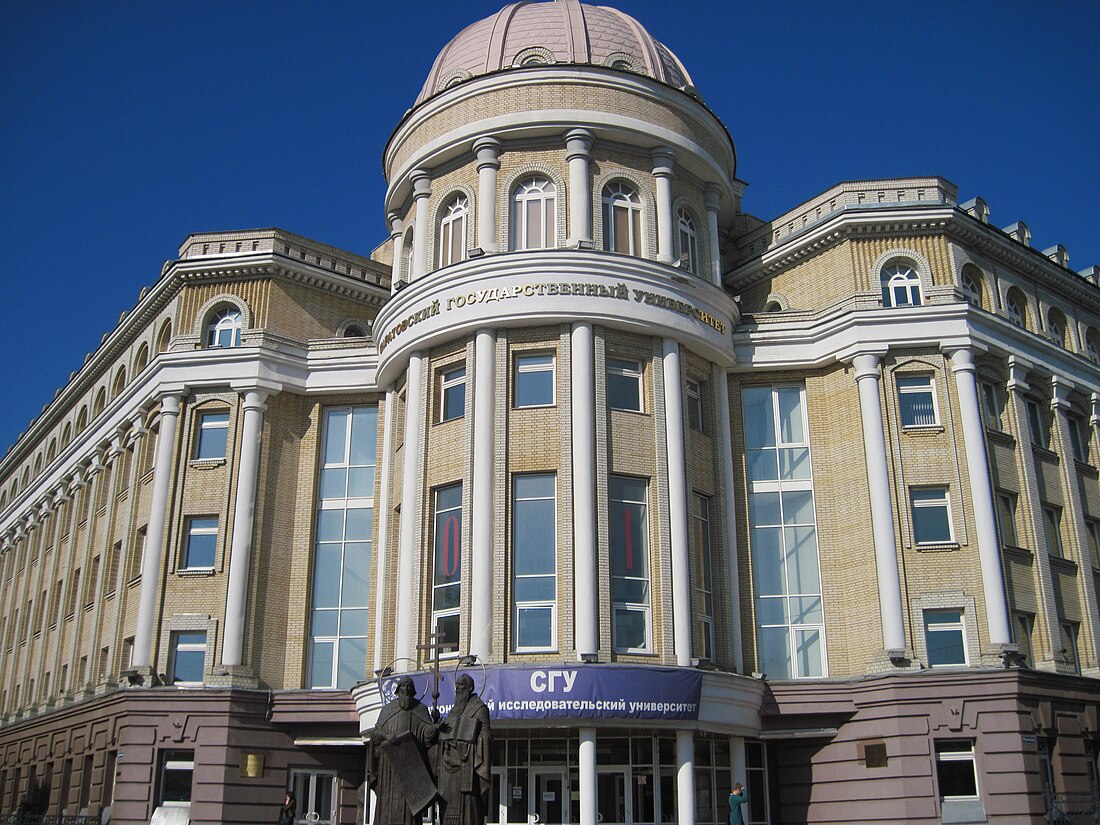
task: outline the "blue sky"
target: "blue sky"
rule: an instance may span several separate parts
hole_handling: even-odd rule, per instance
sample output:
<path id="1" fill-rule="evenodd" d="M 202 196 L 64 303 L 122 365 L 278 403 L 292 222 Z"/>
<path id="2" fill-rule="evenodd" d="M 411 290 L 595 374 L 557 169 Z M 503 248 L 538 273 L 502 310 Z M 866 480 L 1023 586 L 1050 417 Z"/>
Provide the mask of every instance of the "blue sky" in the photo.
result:
<path id="1" fill-rule="evenodd" d="M 496 0 L 447 3 L 418 0 L 381 4 L 344 0 L 139 2 L 135 0 L 10 0 L 0 5 L 0 237 L 4 296 L 0 356 L 7 374 L 0 398 L 0 453 L 6 449 L 137 298 L 190 232 L 278 226 L 364 255 L 386 237 L 380 153 L 391 130 L 414 99 L 438 50 L 463 26 L 500 8 Z M 958 184 L 960 200 L 983 195 L 998 226 L 1027 221 L 1037 247 L 1065 244 L 1075 270 L 1100 262 L 1095 203 L 1100 187 L 1100 85 L 1094 49 L 1100 30 L 1100 2 L 950 2 L 746 3 L 607 0 L 635 17 L 682 58 L 706 101 L 726 124 L 736 143 L 747 212 L 770 218 L 844 179 L 939 174 Z"/>

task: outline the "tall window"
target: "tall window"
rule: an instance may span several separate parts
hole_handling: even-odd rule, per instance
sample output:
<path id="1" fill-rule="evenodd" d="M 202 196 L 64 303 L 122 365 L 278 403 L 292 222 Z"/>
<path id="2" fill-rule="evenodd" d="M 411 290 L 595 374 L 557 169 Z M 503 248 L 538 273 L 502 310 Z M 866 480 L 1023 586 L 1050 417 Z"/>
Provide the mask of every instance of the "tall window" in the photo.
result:
<path id="1" fill-rule="evenodd" d="M 896 260 L 887 264 L 880 274 L 882 287 L 883 307 L 897 307 L 911 305 L 915 306 L 922 304 L 920 279 L 917 271 L 911 263 L 901 260 Z"/>
<path id="2" fill-rule="evenodd" d="M 1075 673 L 1080 673 L 1080 666 L 1078 650 L 1079 622 L 1061 621 L 1060 626 L 1062 647 L 1061 652 L 1061 658 L 1063 662 L 1071 667 Z"/>
<path id="3" fill-rule="evenodd" d="M 1089 327 L 1086 331 L 1084 338 L 1086 356 L 1095 363 L 1100 363 L 1100 338 L 1095 329 Z"/>
<path id="4" fill-rule="evenodd" d="M 437 643 L 445 646 L 443 652 L 458 652 L 461 596 L 462 483 L 436 489 L 434 497 L 434 547 L 432 609 L 432 632 L 442 634 Z"/>
<path id="5" fill-rule="evenodd" d="M 511 248 L 515 250 L 544 249 L 556 247 L 556 187 L 550 180 L 540 176 L 533 176 L 522 181 L 513 191 L 512 212 Z"/>
<path id="6" fill-rule="evenodd" d="M 777 679 L 827 676 L 824 626 L 813 489 L 804 388 L 799 385 L 745 387 L 742 394 L 747 469 L 749 481 L 750 541 L 753 563 L 757 629 L 758 669 Z"/>
<path id="7" fill-rule="evenodd" d="M 632 185 L 620 180 L 605 185 L 602 196 L 604 245 L 605 250 L 630 255 L 641 256 L 641 202 L 638 192 Z"/>
<path id="8" fill-rule="evenodd" d="M 1020 327 L 1026 327 L 1026 301 L 1021 293 L 1017 289 L 1013 288 L 1008 291 L 1006 298 L 1005 309 L 1009 321 L 1013 324 Z"/>
<path id="9" fill-rule="evenodd" d="M 688 425 L 693 429 L 699 431 L 704 431 L 704 422 L 702 398 L 703 396 L 702 384 L 696 381 L 688 380 L 686 384 L 687 418 Z"/>
<path id="10" fill-rule="evenodd" d="M 638 361 L 615 358 L 607 358 L 607 402 L 609 407 L 613 409 L 641 412 L 643 408 L 642 377 L 642 364 Z"/>
<path id="11" fill-rule="evenodd" d="M 465 366 L 461 365 L 442 370 L 439 374 L 438 384 L 439 388 L 439 420 L 443 422 L 463 417 L 465 410 L 465 397 L 466 375 Z"/>
<path id="12" fill-rule="evenodd" d="M 1094 568 L 1100 569 L 1100 522 L 1092 519 L 1085 519 L 1087 541 L 1090 561 Z"/>
<path id="13" fill-rule="evenodd" d="M 980 278 L 971 271 L 964 270 L 960 279 L 960 284 L 963 292 L 968 303 L 976 307 L 981 308 L 983 304 L 982 297 L 982 288 Z"/>
<path id="14" fill-rule="evenodd" d="M 555 403 L 555 357 L 552 353 L 530 354 L 525 353 L 515 355 L 515 366 L 513 404 L 517 408 L 551 406 Z"/>
<path id="15" fill-rule="evenodd" d="M 512 538 L 514 624 L 513 644 L 516 651 L 549 650 L 556 648 L 556 567 L 557 563 L 556 530 L 556 478 L 554 474 L 516 475 L 513 480 Z"/>
<path id="16" fill-rule="evenodd" d="M 966 665 L 965 631 L 962 611 L 955 609 L 947 610 L 924 610 L 925 638 L 928 656 L 928 664 L 932 667 Z"/>
<path id="17" fill-rule="evenodd" d="M 694 274 L 698 274 L 699 270 L 698 235 L 695 223 L 691 215 L 682 207 L 677 210 L 677 221 L 679 241 L 679 254 L 682 268 Z"/>
<path id="18" fill-rule="evenodd" d="M 211 319 L 207 327 L 207 346 L 213 348 L 226 348 L 241 346 L 241 331 L 243 324 L 241 312 L 235 307 L 227 306 L 215 314 Z"/>
<path id="19" fill-rule="evenodd" d="M 179 685 L 201 685 L 203 681 L 206 646 L 206 633 L 201 631 L 172 632 L 170 642 L 169 683 Z"/>
<path id="20" fill-rule="evenodd" d="M 157 800 L 159 805 L 181 807 L 189 806 L 191 801 L 194 766 L 194 750 L 173 750 L 160 752 L 159 757 Z"/>
<path id="21" fill-rule="evenodd" d="M 701 658 L 714 661 L 713 580 L 710 511 L 710 498 L 694 492 L 692 499 L 693 600 L 692 609 L 696 624 L 696 632 L 694 642 L 697 654 Z"/>
<path id="22" fill-rule="evenodd" d="M 1003 406 L 1000 395 L 996 386 L 989 382 L 981 382 L 984 423 L 987 428 L 998 431 L 1003 430 L 1002 418 Z"/>
<path id="23" fill-rule="evenodd" d="M 1019 647 L 1019 652 L 1028 667 L 1034 667 L 1034 660 L 1032 639 L 1034 630 L 1035 615 L 1024 613 L 1014 613 L 1014 625 L 1015 639 Z"/>
<path id="24" fill-rule="evenodd" d="M 194 458 L 199 460 L 208 459 L 224 459 L 226 456 L 229 412 L 209 412 L 200 415 L 198 422 L 198 431 L 195 444 Z"/>
<path id="25" fill-rule="evenodd" d="M 1077 461 L 1085 463 L 1089 462 L 1089 449 L 1091 437 L 1091 428 L 1082 417 L 1075 415 L 1069 415 L 1066 419 L 1071 446 L 1074 457 Z"/>
<path id="26" fill-rule="evenodd" d="M 1048 313 L 1048 332 L 1050 339 L 1060 346 L 1065 347 L 1066 342 L 1065 338 L 1066 324 L 1065 316 L 1057 310 L 1051 309 Z"/>
<path id="27" fill-rule="evenodd" d="M 1009 546 L 1018 546 L 1018 537 L 1016 525 L 1018 495 L 1010 492 L 999 492 L 997 495 L 998 513 L 1002 544 Z"/>
<path id="28" fill-rule="evenodd" d="M 1061 532 L 1062 509 L 1054 505 L 1044 504 L 1042 507 L 1046 542 L 1049 555 L 1060 558 L 1064 557 L 1064 549 Z"/>
<path id="29" fill-rule="evenodd" d="M 919 376 L 897 376 L 897 384 L 902 425 L 908 427 L 936 425 L 938 423 L 933 378 L 927 375 Z"/>
<path id="30" fill-rule="evenodd" d="M 213 569 L 215 561 L 218 527 L 218 516 L 194 516 L 186 519 L 186 533 L 185 544 L 181 567 L 185 569 Z"/>
<path id="31" fill-rule="evenodd" d="M 947 488 L 937 487 L 928 488 L 910 488 L 910 495 L 914 542 L 918 545 L 940 544 L 952 542 L 952 531 L 948 493 Z"/>
<path id="32" fill-rule="evenodd" d="M 610 538 L 614 648 L 621 652 L 647 652 L 651 649 L 650 634 L 650 586 L 648 496 L 648 482 L 644 479 L 611 475 L 609 527 Z"/>
<path id="33" fill-rule="evenodd" d="M 468 201 L 465 195 L 460 194 L 453 198 L 445 210 L 440 221 L 439 242 L 439 266 L 444 267 L 461 261 L 466 258 L 466 248 L 468 205 Z"/>
<path id="34" fill-rule="evenodd" d="M 1049 435 L 1048 422 L 1038 401 L 1028 398 L 1025 403 L 1027 413 L 1030 439 L 1032 444 L 1040 447 L 1047 448 L 1049 444 Z"/>
<path id="35" fill-rule="evenodd" d="M 310 686 L 314 688 L 349 688 L 364 677 L 366 665 L 366 641 L 369 617 L 369 585 L 371 572 L 378 414 L 377 406 L 327 407 L 323 415 L 314 555 L 311 623 Z"/>
<path id="36" fill-rule="evenodd" d="M 936 741 L 935 746 L 936 768 L 940 795 L 945 810 L 952 807 L 963 808 L 960 803 L 979 802 L 977 776 L 975 761 L 974 743 L 971 739 L 957 741 Z M 949 818 L 948 811 L 944 810 L 944 819 L 950 821 L 984 821 L 984 814 L 979 818 L 958 819 L 953 816 Z"/>

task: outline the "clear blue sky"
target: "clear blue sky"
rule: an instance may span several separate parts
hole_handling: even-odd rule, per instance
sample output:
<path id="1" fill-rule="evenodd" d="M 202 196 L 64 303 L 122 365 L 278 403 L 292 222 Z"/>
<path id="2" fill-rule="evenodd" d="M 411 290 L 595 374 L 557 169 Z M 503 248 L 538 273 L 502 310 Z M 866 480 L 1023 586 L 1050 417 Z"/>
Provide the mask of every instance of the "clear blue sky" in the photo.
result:
<path id="1" fill-rule="evenodd" d="M 189 232 L 276 226 L 364 254 L 386 237 L 380 153 L 391 130 L 414 99 L 438 50 L 463 26 L 500 8 L 497 0 L 372 2 L 72 0 L 10 0 L 0 5 L 0 212 L 4 321 L 0 334 L 0 356 L 6 374 L 0 400 L 0 454 L 15 439 L 159 272 Z M 1095 205 L 1100 188 L 1100 73 L 1096 61 L 1100 4 L 1092 0 L 1040 3 L 1005 0 L 826 3 L 604 0 L 632 14 L 683 59 L 708 104 L 726 123 L 738 147 L 739 176 L 750 183 L 744 208 L 770 218 L 843 179 L 940 174 L 958 184 L 961 201 L 980 194 L 989 202 L 994 223 L 1028 222 L 1038 248 L 1063 243 L 1076 270 L 1100 261 Z"/>

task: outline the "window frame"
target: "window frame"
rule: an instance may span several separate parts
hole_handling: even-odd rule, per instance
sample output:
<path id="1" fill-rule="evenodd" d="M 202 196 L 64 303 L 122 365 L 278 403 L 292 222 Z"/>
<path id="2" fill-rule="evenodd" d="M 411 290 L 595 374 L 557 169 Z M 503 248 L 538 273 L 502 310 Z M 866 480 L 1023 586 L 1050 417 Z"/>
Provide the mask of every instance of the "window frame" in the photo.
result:
<path id="1" fill-rule="evenodd" d="M 211 315 L 206 325 L 207 349 L 227 348 L 241 347 L 241 336 L 244 324 L 244 317 L 240 308 L 231 304 L 224 306 Z M 224 343 L 222 339 L 227 332 L 229 336 L 228 343 Z"/>
<path id="2" fill-rule="evenodd" d="M 607 405 L 609 409 L 630 412 L 645 413 L 644 378 L 645 364 L 642 360 L 615 356 L 609 354 L 606 358 L 605 365 L 607 392 Z M 615 405 L 612 401 L 612 394 L 611 390 L 612 376 L 615 376 L 624 383 L 629 380 L 635 381 L 637 392 L 637 403 L 635 407 Z M 629 366 L 634 365 L 635 369 Z"/>
<path id="3" fill-rule="evenodd" d="M 604 251 L 636 257 L 642 257 L 644 230 L 642 215 L 643 210 L 640 190 L 636 185 L 622 178 L 617 178 L 606 183 L 601 192 L 604 239 L 603 244 Z M 624 243 L 619 236 L 620 232 L 616 227 L 621 213 L 625 213 L 624 219 L 628 235 Z"/>
<path id="4" fill-rule="evenodd" d="M 206 672 L 206 659 L 208 634 L 205 629 L 175 630 L 170 632 L 168 670 L 167 677 L 169 685 L 183 687 L 201 687 L 204 683 L 204 679 Z M 196 680 L 178 678 L 177 674 L 180 669 L 180 655 L 201 653 L 200 678 Z M 202 642 L 197 641 L 181 642 L 181 637 L 188 636 L 201 636 Z"/>
<path id="5" fill-rule="evenodd" d="M 509 241 L 510 251 L 520 251 L 552 249 L 557 247 L 557 185 L 545 175 L 535 174 L 525 176 L 513 187 L 510 200 L 511 210 L 511 223 Z M 539 227 L 542 237 L 541 244 L 532 244 L 529 232 L 529 212 L 533 203 L 538 203 L 542 212 Z"/>
<path id="6" fill-rule="evenodd" d="M 1026 298 L 1023 298 L 1023 306 L 1020 301 L 1023 296 L 1019 294 L 1014 288 L 1010 288 L 1006 293 L 1005 302 L 1005 313 L 1006 317 L 1010 323 L 1021 328 L 1027 329 L 1027 319 Z"/>
<path id="7" fill-rule="evenodd" d="M 922 286 L 919 269 L 915 263 L 902 258 L 894 258 L 884 264 L 879 274 L 882 291 L 882 303 L 884 308 L 897 308 L 907 306 L 920 306 L 923 302 Z M 899 296 L 904 299 L 899 302 Z"/>
<path id="8" fill-rule="evenodd" d="M 198 514 L 185 516 L 184 531 L 185 538 L 180 560 L 180 571 L 213 571 L 217 565 L 218 537 L 220 526 L 220 519 L 219 515 Z M 209 565 L 192 564 L 191 556 L 193 551 L 192 544 L 195 537 L 213 536 L 213 545 L 211 549 L 211 559 Z M 198 524 L 198 522 L 213 522 L 213 524 Z"/>
<path id="9" fill-rule="evenodd" d="M 652 603 L 652 575 L 649 508 L 650 479 L 611 473 L 608 479 L 609 529 L 609 554 L 611 558 L 612 646 L 615 653 L 630 653 L 649 654 L 653 652 Z M 618 631 L 619 613 L 640 613 L 643 618 L 645 636 L 643 646 L 620 646 Z M 632 531 L 624 531 L 623 537 L 628 543 L 620 548 L 616 546 L 617 532 L 612 527 L 616 506 L 622 508 L 624 523 L 629 512 L 628 507 L 639 513 L 641 545 L 635 551 Z M 635 576 L 615 575 L 617 553 L 621 549 L 627 570 L 633 566 L 633 558 L 635 553 L 644 560 L 645 568 L 644 575 Z M 641 582 L 641 590 L 645 595 L 645 601 L 619 598 L 616 593 L 616 579 L 626 582 Z M 625 490 L 627 484 L 640 484 L 645 489 L 641 499 L 628 499 L 629 491 Z"/>
<path id="10" fill-rule="evenodd" d="M 1004 408 L 997 384 L 990 381 L 980 381 L 981 387 L 983 421 L 986 428 L 998 432 L 1004 432 L 1003 412 Z"/>
<path id="11" fill-rule="evenodd" d="M 914 429 L 929 427 L 937 427 L 941 425 L 938 407 L 935 376 L 921 372 L 895 375 L 895 384 L 897 389 L 899 416 L 903 428 Z M 906 396 L 928 396 L 928 406 L 931 410 L 931 421 L 920 421 L 921 415 L 928 415 L 917 407 L 907 407 L 905 400 Z M 915 420 L 906 420 L 911 417 Z"/>
<path id="12" fill-rule="evenodd" d="M 1048 420 L 1044 414 L 1040 402 L 1035 398 L 1025 397 L 1025 406 L 1027 415 L 1029 439 L 1032 445 L 1045 449 L 1049 449 L 1049 431 Z"/>
<path id="13" fill-rule="evenodd" d="M 1028 667 L 1034 667 L 1034 657 L 1033 638 L 1035 623 L 1035 615 L 1023 612 L 1013 612 L 1013 634 L 1020 654 L 1023 658 Z"/>
<path id="14" fill-rule="evenodd" d="M 699 275 L 699 235 L 694 218 L 687 208 L 679 206 L 676 213 L 679 259 L 683 270 L 695 275 Z"/>
<path id="15" fill-rule="evenodd" d="M 432 583 L 430 633 L 439 633 L 441 620 L 457 622 L 453 649 L 448 651 L 440 650 L 440 658 L 456 657 L 460 654 L 461 638 L 462 574 L 463 482 L 459 482 L 437 486 L 432 492 Z M 453 534 L 455 538 L 455 570 L 451 573 L 447 573 L 447 537 L 450 532 L 451 519 L 455 519 Z M 457 595 L 454 599 L 455 605 L 437 607 L 437 601 L 443 591 L 452 587 Z M 441 495 L 457 492 L 457 504 L 448 504 L 440 510 Z M 438 566 L 441 556 L 441 549 L 444 567 L 443 573 L 446 580 L 440 583 Z M 444 643 L 441 637 L 436 643 Z"/>
<path id="16" fill-rule="evenodd" d="M 439 222 L 439 235 L 437 240 L 439 268 L 443 268 L 466 260 L 468 254 L 467 227 L 470 212 L 469 199 L 464 193 L 458 193 L 450 198 L 443 210 Z"/>
<path id="17" fill-rule="evenodd" d="M 226 460 L 228 452 L 228 440 L 230 411 L 226 410 L 212 410 L 199 412 L 196 417 L 193 455 L 192 460 L 197 461 L 209 461 Z M 220 454 L 203 455 L 204 451 L 211 446 L 220 447 Z M 207 441 L 208 437 L 218 439 L 212 444 Z"/>
<path id="18" fill-rule="evenodd" d="M 460 419 L 465 417 L 466 389 L 466 363 L 462 361 L 439 369 L 437 382 L 439 399 L 437 414 L 437 424 Z M 461 387 L 461 396 L 456 409 L 452 411 L 450 402 L 453 397 L 451 393 Z"/>
<path id="19" fill-rule="evenodd" d="M 549 652 L 558 650 L 558 551 L 557 532 L 558 522 L 557 473 L 519 473 L 512 476 L 511 494 L 512 514 L 510 558 L 511 562 L 512 612 L 512 650 L 516 653 Z M 520 502 L 547 502 L 551 504 L 554 527 L 552 534 L 554 562 L 550 573 L 519 573 L 521 546 L 519 528 L 524 522 L 520 515 Z M 520 643 L 521 637 L 522 614 L 526 611 L 549 611 L 550 638 L 547 645 L 524 645 Z M 554 598 L 528 599 L 520 600 L 519 595 L 521 580 L 553 579 Z M 549 479 L 552 491 L 550 495 L 530 495 L 520 498 L 518 487 L 522 480 Z"/>
<path id="20" fill-rule="evenodd" d="M 1091 564 L 1094 569 L 1100 569 L 1100 522 L 1094 519 L 1086 518 L 1085 522 L 1088 550 L 1088 557 Z"/>
<path id="21" fill-rule="evenodd" d="M 714 662 L 715 655 L 713 560 L 713 539 L 711 509 L 712 498 L 695 491 L 691 495 L 692 556 L 696 569 L 692 578 L 694 601 L 702 606 L 702 612 L 695 617 L 700 626 L 703 646 L 698 652 L 699 658 Z"/>
<path id="22" fill-rule="evenodd" d="M 934 745 L 934 752 L 936 769 L 937 789 L 941 802 L 961 802 L 980 801 L 981 792 L 977 764 L 974 740 L 966 739 L 951 739 L 949 740 L 935 740 Z M 943 792 L 943 776 L 942 772 L 947 764 L 969 762 L 973 777 L 974 794 L 960 794 L 948 795 Z M 966 750 L 947 750 L 948 746 L 962 744 L 968 746 Z"/>
<path id="23" fill-rule="evenodd" d="M 1092 428 L 1087 423 L 1082 416 L 1071 413 L 1065 416 L 1074 459 L 1081 463 L 1090 464 L 1091 432 Z"/>
<path id="24" fill-rule="evenodd" d="M 704 389 L 705 383 L 688 378 L 685 383 L 685 390 L 687 422 L 690 429 L 700 432 L 705 432 L 705 419 L 703 405 Z"/>
<path id="25" fill-rule="evenodd" d="M 909 491 L 910 511 L 913 542 L 915 547 L 938 546 L 955 543 L 951 505 L 950 492 L 948 486 L 912 486 Z M 946 535 L 942 537 L 928 538 L 920 538 L 921 533 L 928 527 L 917 527 L 922 521 L 917 517 L 920 510 L 942 509 L 946 520 Z M 933 499 L 931 494 L 937 494 L 937 498 Z"/>
<path id="26" fill-rule="evenodd" d="M 1060 639 L 1063 646 L 1060 652 L 1063 662 L 1073 668 L 1073 672 L 1079 675 L 1081 670 L 1079 642 L 1080 628 L 1080 623 L 1063 619 L 1059 619 Z"/>
<path id="27" fill-rule="evenodd" d="M 969 653 L 966 635 L 966 620 L 964 608 L 945 607 L 943 608 L 927 608 L 922 611 L 926 657 L 928 666 L 934 669 L 957 667 L 966 667 L 969 661 Z M 959 645 L 961 649 L 961 660 L 933 662 L 933 646 L 931 642 L 935 634 L 941 634 L 945 635 L 950 634 L 957 634 Z M 945 616 L 949 614 L 958 614 L 958 619 L 953 621 L 935 622 L 930 621 L 930 617 L 939 616 Z"/>
<path id="28" fill-rule="evenodd" d="M 960 287 L 965 296 L 965 300 L 971 305 L 977 308 L 982 308 L 983 304 L 983 291 L 980 279 L 976 278 L 971 272 L 964 270 L 960 276 Z"/>
<path id="29" fill-rule="evenodd" d="M 556 372 L 556 353 L 540 351 L 521 351 L 513 354 L 513 382 L 512 405 L 514 409 L 548 408 L 556 406 L 557 401 L 556 394 L 557 389 Z M 548 372 L 550 376 L 550 398 L 549 402 L 529 403 L 521 403 L 520 390 L 523 383 L 521 376 L 539 374 Z M 546 362 L 523 364 L 525 360 L 533 361 L 536 359 L 550 359 Z"/>
<path id="30" fill-rule="evenodd" d="M 1063 508 L 1057 505 L 1042 502 L 1044 536 L 1048 555 L 1055 558 L 1065 558 L 1065 545 L 1062 533 L 1062 520 Z"/>
<path id="31" fill-rule="evenodd" d="M 1002 546 L 1019 547 L 1019 535 L 1017 527 L 1018 501 L 1018 494 L 1011 491 L 996 491 L 998 523 Z"/>
<path id="32" fill-rule="evenodd" d="M 168 749 L 158 752 L 158 760 L 156 800 L 159 806 L 170 807 L 190 807 L 194 791 L 194 750 L 188 749 Z M 165 799 L 168 771 L 188 772 L 191 776 L 191 785 L 187 800 Z"/>

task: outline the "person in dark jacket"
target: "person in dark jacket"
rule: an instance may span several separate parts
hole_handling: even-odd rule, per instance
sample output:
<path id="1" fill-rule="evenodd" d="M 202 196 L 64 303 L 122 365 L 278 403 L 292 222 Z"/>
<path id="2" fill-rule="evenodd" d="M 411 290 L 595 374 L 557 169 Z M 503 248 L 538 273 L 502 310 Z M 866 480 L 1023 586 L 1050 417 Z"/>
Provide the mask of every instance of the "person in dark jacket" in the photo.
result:
<path id="1" fill-rule="evenodd" d="M 278 825 L 294 825 L 296 816 L 296 801 L 295 796 L 292 791 L 287 791 L 285 795 L 284 803 L 280 811 L 278 821 Z"/>
<path id="2" fill-rule="evenodd" d="M 747 793 L 744 787 L 741 783 L 736 783 L 733 788 L 729 796 L 730 815 L 729 819 L 730 825 L 744 825 L 745 821 L 741 807 L 747 800 Z"/>

